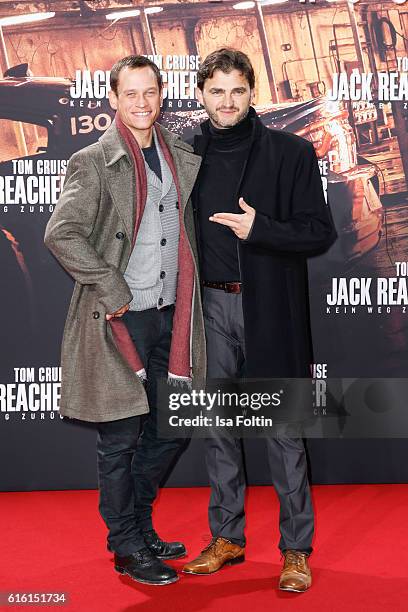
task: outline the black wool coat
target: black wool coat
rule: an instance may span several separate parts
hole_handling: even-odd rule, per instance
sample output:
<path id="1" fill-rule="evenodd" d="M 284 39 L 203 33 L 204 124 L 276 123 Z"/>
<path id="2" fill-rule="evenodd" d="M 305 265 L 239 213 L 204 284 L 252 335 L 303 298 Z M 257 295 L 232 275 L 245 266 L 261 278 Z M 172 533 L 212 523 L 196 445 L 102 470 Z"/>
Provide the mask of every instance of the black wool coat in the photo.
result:
<path id="1" fill-rule="evenodd" d="M 250 234 L 246 240 L 237 240 L 242 286 L 243 311 L 245 330 L 246 376 L 251 377 L 308 377 L 313 359 L 312 352 L 308 290 L 307 257 L 327 250 L 337 237 L 328 205 L 325 200 L 317 158 L 312 144 L 299 136 L 264 126 L 253 108 L 251 108 L 252 135 L 249 153 L 236 190 L 237 212 L 243 212 L 237 205 L 240 196 L 257 211 Z M 202 134 L 194 139 L 194 152 L 204 157 L 209 140 L 209 121 L 202 123 Z M 198 198 L 194 196 L 193 201 L 196 209 Z"/>

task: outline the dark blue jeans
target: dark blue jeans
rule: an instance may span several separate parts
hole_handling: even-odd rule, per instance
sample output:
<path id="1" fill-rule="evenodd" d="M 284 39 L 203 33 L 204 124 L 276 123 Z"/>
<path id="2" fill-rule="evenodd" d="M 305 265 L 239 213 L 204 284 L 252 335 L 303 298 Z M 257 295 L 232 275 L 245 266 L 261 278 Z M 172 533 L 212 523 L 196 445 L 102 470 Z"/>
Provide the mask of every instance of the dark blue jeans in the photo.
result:
<path id="1" fill-rule="evenodd" d="M 156 497 L 159 485 L 175 456 L 186 441 L 182 439 L 158 439 L 157 434 L 157 383 L 158 379 L 167 377 L 174 307 L 160 311 L 155 309 L 138 312 L 129 312 L 122 316 L 146 370 L 148 379 L 146 387 L 150 410 L 149 414 L 98 424 L 97 452 L 100 499 L 99 510 L 109 530 L 108 540 L 111 547 L 117 554 L 125 556 L 144 548 L 143 532 L 152 529 L 152 505 Z"/>

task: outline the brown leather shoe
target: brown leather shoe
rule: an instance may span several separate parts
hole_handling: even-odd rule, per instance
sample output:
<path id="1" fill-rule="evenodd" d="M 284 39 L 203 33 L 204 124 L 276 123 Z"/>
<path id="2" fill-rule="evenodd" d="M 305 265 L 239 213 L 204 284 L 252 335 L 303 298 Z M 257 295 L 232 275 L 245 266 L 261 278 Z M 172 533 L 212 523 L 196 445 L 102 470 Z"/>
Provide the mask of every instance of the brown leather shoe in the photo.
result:
<path id="1" fill-rule="evenodd" d="M 312 580 L 311 571 L 308 565 L 306 554 L 295 550 L 288 550 L 283 553 L 284 559 L 284 565 L 280 576 L 279 589 L 283 590 L 299 592 L 304 592 L 311 586 Z"/>
<path id="2" fill-rule="evenodd" d="M 201 553 L 198 557 L 184 566 L 182 571 L 185 573 L 198 574 L 210 574 L 216 572 L 225 565 L 231 565 L 243 562 L 245 559 L 245 548 L 233 543 L 222 537 L 213 537 L 211 542 Z"/>

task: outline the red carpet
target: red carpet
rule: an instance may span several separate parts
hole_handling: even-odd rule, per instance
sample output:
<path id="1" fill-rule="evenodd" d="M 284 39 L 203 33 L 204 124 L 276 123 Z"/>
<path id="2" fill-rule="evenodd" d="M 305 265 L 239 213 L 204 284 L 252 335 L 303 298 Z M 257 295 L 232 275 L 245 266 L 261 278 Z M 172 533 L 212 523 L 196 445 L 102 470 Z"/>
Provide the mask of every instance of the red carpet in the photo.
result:
<path id="1" fill-rule="evenodd" d="M 278 505 L 273 489 L 269 487 L 250 488 L 247 503 L 247 561 L 241 565 L 226 568 L 211 576 L 182 575 L 176 584 L 158 587 L 143 586 L 113 571 L 111 555 L 105 551 L 105 529 L 97 511 L 97 495 L 96 491 L 11 493 L 0 493 L 0 510 L 2 550 L 0 573 L 0 591 L 49 592 L 68 592 L 70 604 L 58 608 L 78 611 L 119 612 L 176 611 L 197 612 L 202 610 L 255 612 L 269 609 L 295 611 L 396 611 L 408 609 L 408 485 L 380 485 L 342 486 L 314 486 L 313 492 L 316 515 L 316 535 L 311 563 L 314 582 L 312 589 L 303 595 L 276 591 L 280 562 L 277 544 Z M 209 489 L 164 489 L 161 494 L 155 516 L 156 527 L 162 536 L 171 539 L 184 538 L 191 559 L 208 541 L 206 514 Z M 28 609 L 22 606 L 8 606 L 5 610 Z M 177 568 L 181 568 L 182 560 L 170 562 Z M 42 605 L 40 609 L 57 609 Z"/>

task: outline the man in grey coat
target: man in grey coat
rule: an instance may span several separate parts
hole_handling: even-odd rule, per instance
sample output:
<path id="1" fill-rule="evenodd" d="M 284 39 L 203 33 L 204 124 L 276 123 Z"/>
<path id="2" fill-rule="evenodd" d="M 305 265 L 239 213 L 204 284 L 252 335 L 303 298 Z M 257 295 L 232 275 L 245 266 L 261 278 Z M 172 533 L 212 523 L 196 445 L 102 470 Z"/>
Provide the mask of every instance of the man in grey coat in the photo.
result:
<path id="1" fill-rule="evenodd" d="M 147 584 L 166 584 L 177 580 L 177 573 L 161 560 L 185 556 L 184 544 L 162 541 L 152 527 L 152 506 L 160 481 L 181 445 L 180 439 L 160 439 L 157 434 L 157 382 L 160 377 L 187 382 L 191 376 L 202 378 L 206 367 L 204 329 L 197 272 L 197 254 L 190 197 L 201 159 L 193 153 L 191 147 L 156 123 L 162 100 L 162 82 L 160 72 L 154 63 L 142 56 L 129 56 L 117 62 L 111 70 L 110 104 L 117 112 L 113 123 L 98 141 L 73 155 L 69 163 L 63 192 L 46 229 L 45 243 L 76 282 L 66 322 L 62 348 L 62 391 L 60 411 L 63 416 L 98 423 L 97 451 L 101 514 L 108 528 L 108 546 L 115 554 L 115 570 Z"/>

